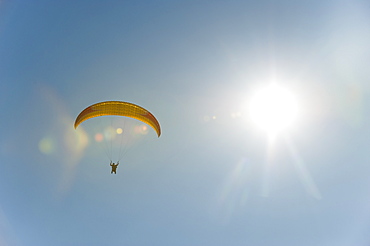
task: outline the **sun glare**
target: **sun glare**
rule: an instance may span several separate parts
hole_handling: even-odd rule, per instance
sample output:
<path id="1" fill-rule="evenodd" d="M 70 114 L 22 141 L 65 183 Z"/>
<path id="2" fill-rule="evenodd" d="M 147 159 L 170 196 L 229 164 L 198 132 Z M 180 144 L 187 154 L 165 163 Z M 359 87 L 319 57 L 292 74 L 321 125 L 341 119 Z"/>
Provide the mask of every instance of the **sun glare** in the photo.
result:
<path id="1" fill-rule="evenodd" d="M 275 84 L 273 84 L 256 92 L 252 97 L 249 106 L 250 116 L 252 120 L 258 127 L 267 132 L 268 136 L 274 136 L 281 131 L 286 129 L 291 126 L 297 118 L 298 108 L 295 96 L 287 90 Z"/>

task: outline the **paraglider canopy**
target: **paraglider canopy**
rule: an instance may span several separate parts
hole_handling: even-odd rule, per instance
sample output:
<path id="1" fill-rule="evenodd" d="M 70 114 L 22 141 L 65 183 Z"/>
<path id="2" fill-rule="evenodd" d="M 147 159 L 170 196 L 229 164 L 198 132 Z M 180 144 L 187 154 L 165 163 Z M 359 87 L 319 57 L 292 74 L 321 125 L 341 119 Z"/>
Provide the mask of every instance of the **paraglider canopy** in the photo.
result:
<path id="1" fill-rule="evenodd" d="M 153 128 L 156 132 L 159 138 L 161 134 L 161 130 L 160 125 L 156 118 L 147 110 L 137 105 L 131 103 L 118 101 L 107 101 L 98 103 L 92 105 L 83 110 L 77 117 L 74 124 L 75 130 L 82 122 L 91 118 L 102 116 L 124 116 L 136 119 L 141 121 L 147 124 Z"/>

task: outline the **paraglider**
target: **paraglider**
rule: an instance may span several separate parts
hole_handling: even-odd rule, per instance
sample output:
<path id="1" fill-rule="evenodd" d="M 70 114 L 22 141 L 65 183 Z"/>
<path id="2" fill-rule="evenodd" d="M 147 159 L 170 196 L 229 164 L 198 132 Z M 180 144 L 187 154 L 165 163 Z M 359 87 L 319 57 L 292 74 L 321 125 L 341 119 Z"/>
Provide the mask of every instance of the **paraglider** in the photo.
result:
<path id="1" fill-rule="evenodd" d="M 159 138 L 161 134 L 161 130 L 160 125 L 158 121 L 154 115 L 147 110 L 135 104 L 126 102 L 118 101 L 106 101 L 104 102 L 96 103 L 84 109 L 77 117 L 74 124 L 75 129 L 83 122 L 89 119 L 102 116 L 121 116 L 135 119 L 140 121 L 148 125 L 155 130 L 155 132 Z M 117 166 L 119 165 L 119 159 L 116 164 L 112 163 L 111 159 L 110 165 L 112 169 L 111 173 L 116 173 Z M 117 128 L 117 131 L 120 135 L 123 129 L 119 128 L 119 133 Z"/>
<path id="2" fill-rule="evenodd" d="M 119 160 L 117 163 L 117 164 L 111 162 L 110 165 L 112 167 L 111 174 L 113 173 L 116 174 L 116 170 L 119 164 Z"/>

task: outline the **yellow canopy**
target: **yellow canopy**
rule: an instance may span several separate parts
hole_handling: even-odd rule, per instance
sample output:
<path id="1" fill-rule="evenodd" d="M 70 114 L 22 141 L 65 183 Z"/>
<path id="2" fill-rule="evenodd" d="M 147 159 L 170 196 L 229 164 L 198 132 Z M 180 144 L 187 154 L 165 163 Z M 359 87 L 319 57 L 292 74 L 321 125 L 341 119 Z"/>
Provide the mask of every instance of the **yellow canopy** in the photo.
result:
<path id="1" fill-rule="evenodd" d="M 76 129 L 80 123 L 88 119 L 101 116 L 110 116 L 108 115 L 124 116 L 137 119 L 147 124 L 153 128 L 156 132 L 159 138 L 161 132 L 160 125 L 156 118 L 147 110 L 137 105 L 131 103 L 118 101 L 105 101 L 107 102 L 102 102 L 94 104 L 88 107 L 81 112 L 77 117 L 75 121 L 74 128 Z"/>

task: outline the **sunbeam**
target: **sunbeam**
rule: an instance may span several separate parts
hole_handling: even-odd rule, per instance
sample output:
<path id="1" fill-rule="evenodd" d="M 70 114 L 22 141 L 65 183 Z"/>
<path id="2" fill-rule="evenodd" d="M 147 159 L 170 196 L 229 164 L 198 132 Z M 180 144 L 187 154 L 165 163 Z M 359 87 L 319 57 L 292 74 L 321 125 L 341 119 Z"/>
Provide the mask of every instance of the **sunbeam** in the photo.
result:
<path id="1" fill-rule="evenodd" d="M 291 139 L 287 136 L 284 137 L 285 141 L 288 148 L 293 159 L 293 163 L 296 170 L 305 189 L 306 189 L 307 193 L 317 199 L 321 199 L 323 197 L 322 196 L 311 175 L 310 174 L 309 170 L 307 168 L 305 163 L 302 158 Z"/>

